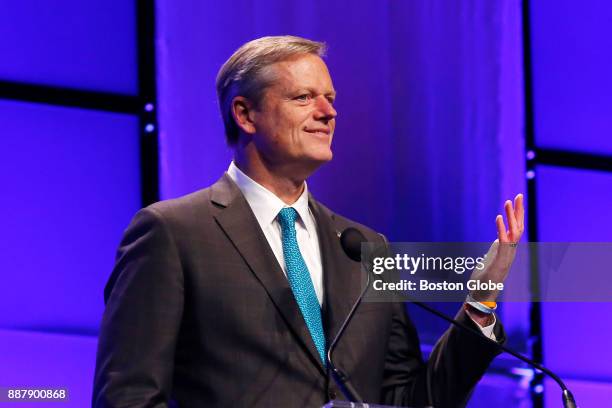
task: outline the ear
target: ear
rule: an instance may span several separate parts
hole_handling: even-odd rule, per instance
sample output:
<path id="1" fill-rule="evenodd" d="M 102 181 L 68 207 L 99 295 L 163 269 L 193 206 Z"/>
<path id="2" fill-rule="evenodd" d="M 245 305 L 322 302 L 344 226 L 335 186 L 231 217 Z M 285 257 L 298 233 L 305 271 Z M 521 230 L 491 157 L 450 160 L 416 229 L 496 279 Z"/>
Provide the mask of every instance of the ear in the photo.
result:
<path id="1" fill-rule="evenodd" d="M 241 129 L 244 133 L 252 135 L 256 132 L 256 128 L 253 119 L 253 114 L 254 106 L 252 102 L 248 99 L 242 96 L 237 96 L 232 100 L 231 107 L 231 113 L 237 126 Z"/>

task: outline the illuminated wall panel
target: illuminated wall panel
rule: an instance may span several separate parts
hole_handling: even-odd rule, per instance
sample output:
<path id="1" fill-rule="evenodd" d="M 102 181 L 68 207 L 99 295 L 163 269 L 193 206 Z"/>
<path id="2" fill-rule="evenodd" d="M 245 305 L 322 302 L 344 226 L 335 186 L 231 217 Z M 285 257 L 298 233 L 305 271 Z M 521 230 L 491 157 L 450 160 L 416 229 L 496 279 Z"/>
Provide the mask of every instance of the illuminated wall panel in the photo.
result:
<path id="1" fill-rule="evenodd" d="M 596 171 L 547 166 L 537 166 L 537 175 L 538 231 L 541 241 L 598 241 L 605 242 L 612 241 L 612 218 L 609 214 L 612 204 L 612 173 Z"/>
<path id="2" fill-rule="evenodd" d="M 566 385 L 570 388 L 580 408 L 587 408 L 608 407 L 612 398 L 612 387 L 610 384 L 594 381 L 571 381 L 566 381 Z M 562 406 L 561 399 L 561 392 L 559 386 L 552 380 L 545 380 L 546 404 L 546 408 L 557 408 Z"/>
<path id="3" fill-rule="evenodd" d="M 104 91 L 131 94 L 137 94 L 137 69 L 135 1 L 108 0 L 102 1 L 57 0 L 51 1 L 22 0 L 2 3 L 0 15 L 0 80 L 75 88 L 93 91 Z"/>
<path id="4" fill-rule="evenodd" d="M 612 61 L 612 36 L 609 29 L 612 18 L 612 4 L 602 1 L 579 3 L 569 0 L 530 1 L 532 62 L 533 72 L 533 88 L 536 142 L 539 147 L 612 154 L 612 117 L 610 108 L 612 104 L 612 77 L 609 72 Z"/>
<path id="5" fill-rule="evenodd" d="M 132 216 L 140 207 L 140 187 L 138 121 L 136 116 L 15 102 L 0 101 L 0 120 L 3 136 L 0 140 L 0 211 L 4 214 L 0 218 L 0 257 L 2 276 L 0 291 L 0 327 L 95 333 L 103 310 L 103 287 L 112 269 L 115 252 L 123 230 Z"/>
<path id="6" fill-rule="evenodd" d="M 538 206 L 538 227 L 541 241 L 612 241 L 612 218 L 609 214 L 612 203 L 612 173 L 545 166 L 539 166 L 537 170 Z M 612 361 L 612 349 L 606 345 L 612 331 L 605 323 L 605 316 L 612 314 L 612 303 L 543 303 L 542 308 L 542 327 L 545 364 L 563 376 L 571 378 L 592 379 L 612 381 L 612 367 L 608 362 Z M 600 273 L 605 281 L 611 270 L 611 265 L 601 265 L 600 271 L 588 271 L 589 274 Z M 545 396 L 547 400 L 556 398 L 553 392 Z M 603 324 L 595 323 L 599 316 L 603 318 Z"/>
<path id="7" fill-rule="evenodd" d="M 23 401 L 15 403 L 1 402 L 0 406 L 4 408 L 17 408 L 34 407 L 81 408 L 90 406 L 97 341 L 94 337 L 0 330 L 0 386 L 5 387 L 17 387 L 40 388 L 44 389 L 63 388 L 68 390 L 68 401 L 57 402 L 39 401 L 27 403 Z"/>

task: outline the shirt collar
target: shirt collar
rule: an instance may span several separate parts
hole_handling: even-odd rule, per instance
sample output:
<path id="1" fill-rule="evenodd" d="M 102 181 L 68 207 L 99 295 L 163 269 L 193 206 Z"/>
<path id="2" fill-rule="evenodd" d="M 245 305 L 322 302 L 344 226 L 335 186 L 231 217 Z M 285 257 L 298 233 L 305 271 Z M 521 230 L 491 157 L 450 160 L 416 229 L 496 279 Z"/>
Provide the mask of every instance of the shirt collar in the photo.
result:
<path id="1" fill-rule="evenodd" d="M 282 208 L 289 207 L 293 207 L 299 214 L 302 225 L 309 229 L 306 221 L 310 215 L 308 205 L 308 187 L 306 183 L 303 192 L 295 203 L 291 205 L 287 205 L 273 193 L 252 179 L 239 169 L 232 160 L 227 172 L 239 188 L 250 206 L 257 220 L 262 228 L 266 227 L 273 223 L 276 217 Z"/>

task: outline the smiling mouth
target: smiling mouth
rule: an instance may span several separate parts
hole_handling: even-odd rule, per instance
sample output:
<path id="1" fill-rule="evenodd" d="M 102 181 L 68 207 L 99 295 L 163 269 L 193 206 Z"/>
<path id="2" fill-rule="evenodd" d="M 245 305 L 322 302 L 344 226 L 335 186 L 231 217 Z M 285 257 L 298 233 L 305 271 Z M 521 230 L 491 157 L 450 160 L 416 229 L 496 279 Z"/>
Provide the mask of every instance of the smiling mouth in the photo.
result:
<path id="1" fill-rule="evenodd" d="M 329 136 L 330 134 L 330 130 L 328 129 L 306 129 L 304 130 L 308 133 L 315 134 L 320 136 L 324 135 L 325 136 Z"/>

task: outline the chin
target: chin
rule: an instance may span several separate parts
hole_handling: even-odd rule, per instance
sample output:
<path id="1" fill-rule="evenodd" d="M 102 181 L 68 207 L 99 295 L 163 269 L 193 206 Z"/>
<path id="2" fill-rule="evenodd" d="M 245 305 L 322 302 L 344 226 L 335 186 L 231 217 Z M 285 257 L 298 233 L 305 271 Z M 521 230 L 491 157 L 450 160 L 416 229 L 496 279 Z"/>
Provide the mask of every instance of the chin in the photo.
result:
<path id="1" fill-rule="evenodd" d="M 292 161 L 297 164 L 297 163 L 301 163 L 312 171 L 316 170 L 320 166 L 330 161 L 333 157 L 333 153 L 329 145 L 326 144 L 324 145 L 321 144 L 316 146 L 309 146 L 309 148 L 302 149 L 301 151 L 296 151 L 292 157 Z"/>
<path id="2" fill-rule="evenodd" d="M 328 148 L 325 149 L 317 152 L 315 154 L 311 155 L 311 159 L 314 161 L 321 163 L 325 163 L 329 161 L 333 158 L 333 152 Z"/>

